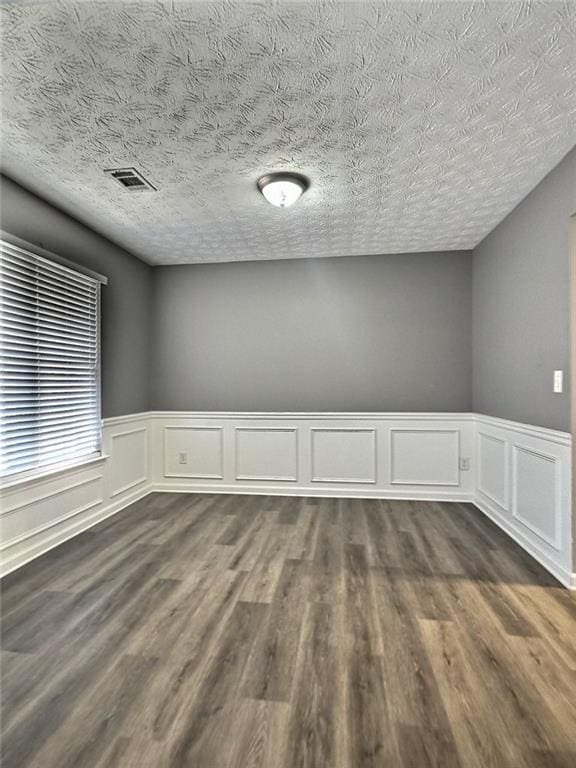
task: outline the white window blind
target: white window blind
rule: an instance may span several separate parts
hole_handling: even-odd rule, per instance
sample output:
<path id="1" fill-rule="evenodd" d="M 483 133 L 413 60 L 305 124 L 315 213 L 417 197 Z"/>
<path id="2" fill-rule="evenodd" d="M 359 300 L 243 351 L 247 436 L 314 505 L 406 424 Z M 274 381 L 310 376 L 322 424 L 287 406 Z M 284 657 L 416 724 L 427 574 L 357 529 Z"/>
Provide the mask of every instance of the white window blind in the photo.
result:
<path id="1" fill-rule="evenodd" d="M 0 476 L 5 476 L 42 469 L 95 455 L 101 450 L 99 320 L 100 284 L 98 280 L 66 266 L 0 240 Z"/>

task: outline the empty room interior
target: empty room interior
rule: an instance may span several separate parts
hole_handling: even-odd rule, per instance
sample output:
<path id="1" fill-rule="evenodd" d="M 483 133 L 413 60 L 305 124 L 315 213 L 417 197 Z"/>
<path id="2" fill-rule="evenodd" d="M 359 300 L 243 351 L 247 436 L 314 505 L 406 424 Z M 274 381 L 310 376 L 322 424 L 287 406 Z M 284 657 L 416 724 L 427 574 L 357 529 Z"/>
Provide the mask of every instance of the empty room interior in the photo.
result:
<path id="1" fill-rule="evenodd" d="M 12 768 L 575 768 L 576 756 L 576 517 L 572 510 L 572 429 L 576 381 L 576 268 L 576 1 L 320 0 L 62 0 L 1 3 L 0 352 L 1 764 Z"/>

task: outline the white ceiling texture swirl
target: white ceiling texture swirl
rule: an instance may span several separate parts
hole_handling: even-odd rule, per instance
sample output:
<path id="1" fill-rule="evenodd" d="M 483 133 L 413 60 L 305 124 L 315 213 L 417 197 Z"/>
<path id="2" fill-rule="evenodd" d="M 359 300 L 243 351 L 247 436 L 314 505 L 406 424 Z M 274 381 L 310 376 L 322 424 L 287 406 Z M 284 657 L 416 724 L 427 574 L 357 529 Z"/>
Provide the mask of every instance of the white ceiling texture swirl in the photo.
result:
<path id="1" fill-rule="evenodd" d="M 153 265 L 408 252 L 473 248 L 543 177 L 576 143 L 576 2 L 439 2 L 224 0 L 177 2 L 64 2 L 3 4 L 1 8 L 3 44 L 2 93 L 3 123 L 2 162 L 5 173 Z M 295 170 L 309 177 L 312 185 L 295 206 L 284 210 L 269 205 L 256 188 L 257 177 L 275 170 Z M 126 192 L 103 170 L 135 165 L 158 191 Z"/>

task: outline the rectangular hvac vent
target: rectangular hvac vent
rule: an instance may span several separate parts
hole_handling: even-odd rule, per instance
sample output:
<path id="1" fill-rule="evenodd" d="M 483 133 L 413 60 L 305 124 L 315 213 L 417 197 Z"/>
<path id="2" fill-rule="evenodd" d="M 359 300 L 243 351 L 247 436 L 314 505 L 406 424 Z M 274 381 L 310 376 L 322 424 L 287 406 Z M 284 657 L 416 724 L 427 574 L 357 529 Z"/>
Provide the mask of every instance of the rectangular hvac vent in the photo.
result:
<path id="1" fill-rule="evenodd" d="M 125 189 L 132 192 L 135 191 L 152 190 L 156 191 L 156 188 L 138 171 L 132 167 L 119 169 L 108 169 L 103 172 L 109 175 Z"/>

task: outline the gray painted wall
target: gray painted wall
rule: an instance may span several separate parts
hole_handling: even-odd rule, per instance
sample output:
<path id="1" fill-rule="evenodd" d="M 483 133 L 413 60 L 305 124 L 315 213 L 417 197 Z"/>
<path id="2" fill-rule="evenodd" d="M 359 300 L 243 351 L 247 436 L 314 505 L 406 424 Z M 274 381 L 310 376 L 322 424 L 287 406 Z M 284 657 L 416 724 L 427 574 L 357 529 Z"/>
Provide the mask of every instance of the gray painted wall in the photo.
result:
<path id="1" fill-rule="evenodd" d="M 477 412 L 570 432 L 570 403 L 568 374 L 570 367 L 570 237 L 569 218 L 576 210 L 576 148 L 540 183 L 474 251 L 473 294 L 473 409 Z M 564 394 L 553 394 L 552 389 L 553 369 L 563 369 L 565 373 Z"/>
<path id="2" fill-rule="evenodd" d="M 161 409 L 288 411 L 469 411 L 471 404 L 471 253 L 454 252 L 342 258 L 165 267 L 154 268 L 154 328 L 152 408 Z"/>
<path id="3" fill-rule="evenodd" d="M 152 270 L 146 264 L 10 180 L 2 176 L 1 183 L 1 225 L 4 230 L 103 274 L 108 277 L 108 285 L 102 289 L 102 365 L 103 415 L 108 417 L 148 410 L 149 405 L 150 329 L 150 299 Z"/>
<path id="4" fill-rule="evenodd" d="M 499 417 L 566 430 L 570 430 L 568 380 L 563 395 L 552 394 L 552 371 L 557 367 L 569 372 L 569 216 L 576 212 L 576 148 L 471 254 L 466 252 L 419 254 L 152 268 L 8 179 L 2 179 L 2 227 L 13 234 L 108 275 L 109 284 L 103 291 L 103 414 L 109 417 L 152 408 L 210 410 L 476 411 Z"/>

